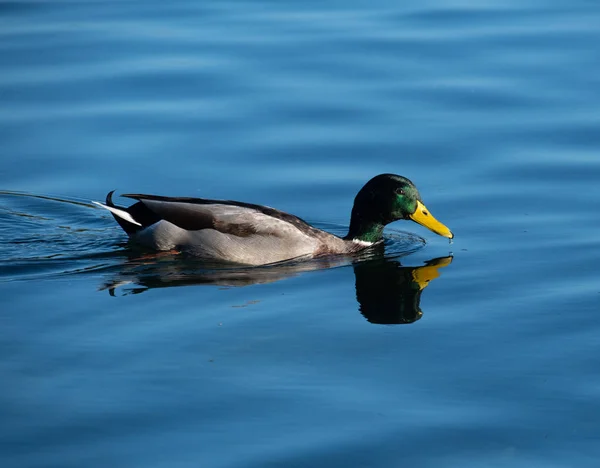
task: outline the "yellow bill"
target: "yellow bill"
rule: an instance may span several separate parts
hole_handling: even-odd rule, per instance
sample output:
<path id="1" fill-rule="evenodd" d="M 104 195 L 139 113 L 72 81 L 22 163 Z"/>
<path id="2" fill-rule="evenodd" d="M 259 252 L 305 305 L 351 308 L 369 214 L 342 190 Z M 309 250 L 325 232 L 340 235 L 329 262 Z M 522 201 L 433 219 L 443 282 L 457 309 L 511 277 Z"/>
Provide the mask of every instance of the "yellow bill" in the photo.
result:
<path id="1" fill-rule="evenodd" d="M 435 219 L 421 202 L 417 200 L 417 210 L 409 217 L 414 221 L 419 224 L 429 229 L 435 233 L 441 236 L 451 239 L 454 237 L 453 233 L 446 226 Z"/>

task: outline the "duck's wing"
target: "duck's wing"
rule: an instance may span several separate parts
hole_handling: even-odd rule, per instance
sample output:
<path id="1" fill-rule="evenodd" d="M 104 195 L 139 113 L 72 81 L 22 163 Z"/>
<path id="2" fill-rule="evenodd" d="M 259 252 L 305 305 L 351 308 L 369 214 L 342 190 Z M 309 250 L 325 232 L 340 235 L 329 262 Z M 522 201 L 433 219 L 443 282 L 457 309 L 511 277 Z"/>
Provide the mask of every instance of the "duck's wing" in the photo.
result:
<path id="1" fill-rule="evenodd" d="M 127 210 L 134 220 L 139 222 L 143 226 L 153 220 L 165 220 L 185 230 L 192 231 L 211 229 L 227 234 L 243 237 L 258 235 L 283 236 L 289 235 L 290 230 L 297 231 L 308 236 L 319 236 L 322 232 L 295 216 L 269 207 L 240 202 L 195 198 L 169 197 L 141 194 L 126 194 L 122 196 L 139 201 Z M 143 215 L 144 219 L 136 220 L 136 214 Z M 130 212 L 135 206 L 137 213 Z"/>
<path id="2" fill-rule="evenodd" d="M 200 257 L 255 265 L 277 262 L 297 257 L 349 252 L 346 242 L 340 238 L 311 226 L 300 218 L 269 207 L 240 202 L 191 198 L 168 197 L 140 194 L 122 195 L 138 201 L 128 208 L 114 205 L 109 193 L 106 204 L 97 204 L 109 210 L 127 233 L 139 243 L 158 250 L 178 249 Z"/>

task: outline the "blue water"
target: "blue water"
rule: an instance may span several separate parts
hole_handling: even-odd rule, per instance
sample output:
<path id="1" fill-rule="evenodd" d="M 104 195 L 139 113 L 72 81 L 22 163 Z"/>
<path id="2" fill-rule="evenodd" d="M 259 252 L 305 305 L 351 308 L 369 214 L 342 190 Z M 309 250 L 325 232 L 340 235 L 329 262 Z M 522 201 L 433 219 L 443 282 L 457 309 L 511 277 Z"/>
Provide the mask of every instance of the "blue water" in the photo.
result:
<path id="1" fill-rule="evenodd" d="M 600 4 L 588 1 L 455 1 L 214 2 L 22 1 L 0 3 L 0 467 L 432 467 L 596 467 L 600 456 L 600 278 L 600 204 Z M 90 204 L 111 190 L 240 200 L 274 206 L 338 234 L 346 232 L 353 196 L 369 178 L 387 171 L 412 178 L 431 212 L 457 235 L 452 244 L 412 222 L 398 222 L 387 228 L 385 252 L 353 260 L 329 259 L 258 268 L 226 268 L 168 257 L 155 259 L 131 247 L 110 215 Z"/>

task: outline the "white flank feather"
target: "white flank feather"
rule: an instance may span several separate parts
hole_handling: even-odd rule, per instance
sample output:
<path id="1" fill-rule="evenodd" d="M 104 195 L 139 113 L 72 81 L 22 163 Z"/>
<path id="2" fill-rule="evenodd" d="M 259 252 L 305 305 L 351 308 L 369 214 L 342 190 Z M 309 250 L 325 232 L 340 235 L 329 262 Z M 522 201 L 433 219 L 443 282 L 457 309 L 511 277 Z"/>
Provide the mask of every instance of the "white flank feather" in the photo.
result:
<path id="1" fill-rule="evenodd" d="M 97 205 L 105 209 L 106 209 L 117 216 L 133 224 L 140 226 L 142 226 L 140 223 L 133 219 L 133 217 L 127 212 L 121 209 L 111 207 L 96 201 L 92 201 L 92 203 Z"/>

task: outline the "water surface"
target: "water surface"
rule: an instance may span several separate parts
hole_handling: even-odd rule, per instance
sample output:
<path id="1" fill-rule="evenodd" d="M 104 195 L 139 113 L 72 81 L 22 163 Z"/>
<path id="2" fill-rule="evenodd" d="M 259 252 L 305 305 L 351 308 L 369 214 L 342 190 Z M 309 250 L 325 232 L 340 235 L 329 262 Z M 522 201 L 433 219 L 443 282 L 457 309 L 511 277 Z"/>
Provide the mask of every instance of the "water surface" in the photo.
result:
<path id="1" fill-rule="evenodd" d="M 478 467 L 595 467 L 599 456 L 600 394 L 599 247 L 600 113 L 599 81 L 600 6 L 588 1 L 463 2 L 448 0 L 420 2 L 220 2 L 215 5 L 183 0 L 172 2 L 4 2 L 0 4 L 0 324 L 0 467 L 88 466 L 167 467 L 369 466 Z M 430 211 L 457 234 L 453 245 L 411 222 L 390 225 L 384 251 L 366 258 L 301 262 L 256 269 L 218 267 L 175 258 L 151 258 L 131 247 L 109 214 L 90 205 L 111 190 L 240 200 L 274 206 L 340 235 L 346 230 L 353 196 L 369 178 L 384 171 L 404 175 L 415 181 Z"/>

